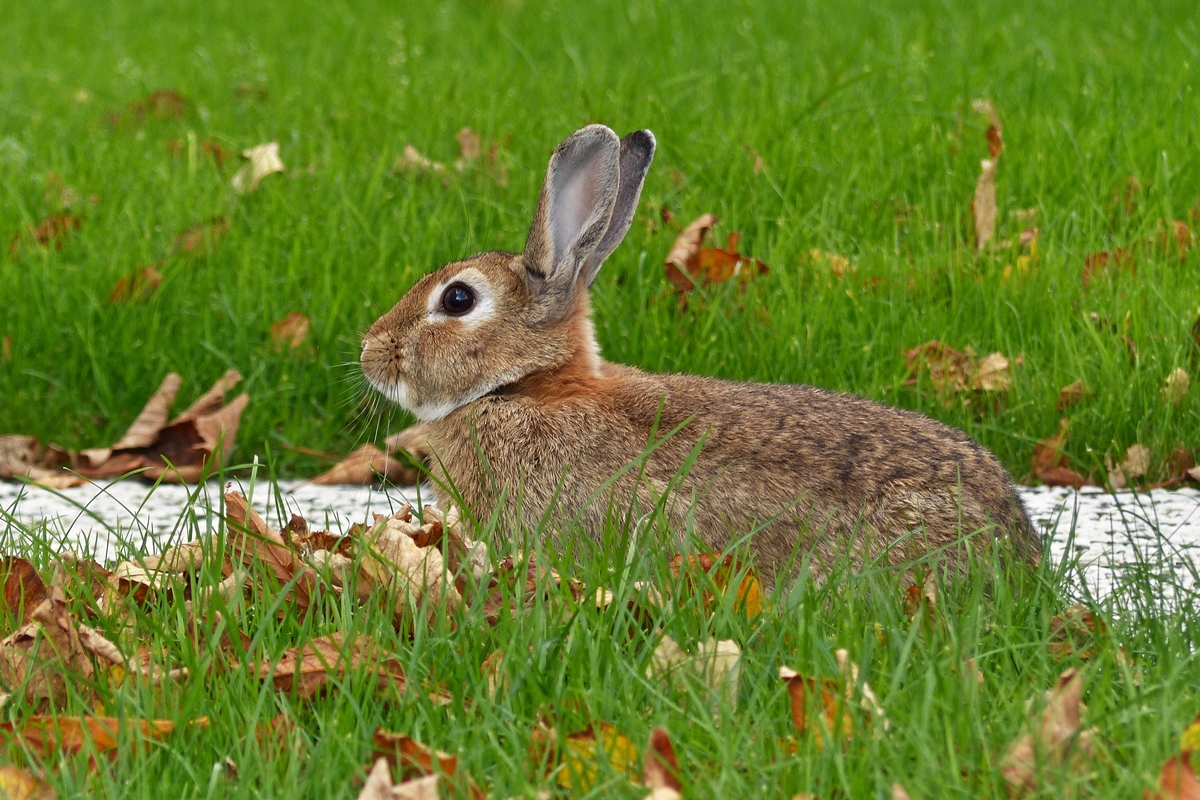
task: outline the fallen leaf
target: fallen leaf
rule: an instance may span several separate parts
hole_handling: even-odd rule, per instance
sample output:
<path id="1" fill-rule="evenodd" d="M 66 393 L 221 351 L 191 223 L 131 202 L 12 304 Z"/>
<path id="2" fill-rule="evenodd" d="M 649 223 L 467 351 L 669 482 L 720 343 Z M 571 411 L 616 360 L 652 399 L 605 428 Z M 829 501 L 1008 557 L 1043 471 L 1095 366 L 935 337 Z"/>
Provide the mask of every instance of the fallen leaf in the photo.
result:
<path id="1" fill-rule="evenodd" d="M 458 760 L 456 756 L 426 746 L 404 734 L 388 732 L 382 728 L 376 728 L 373 737 L 374 744 L 373 759 L 385 759 L 391 767 L 398 768 L 401 779 L 439 773 L 451 778 L 455 776 L 458 768 Z"/>
<path id="2" fill-rule="evenodd" d="M 974 223 L 975 246 L 976 252 L 981 251 L 994 237 L 997 209 L 995 179 L 997 159 L 981 160 L 981 173 L 977 182 L 971 205 L 972 215 Z"/>
<path id="3" fill-rule="evenodd" d="M 860 681 L 860 671 L 858 665 L 850 659 L 848 651 L 842 647 L 835 651 L 835 655 L 842 677 L 845 698 L 849 701 L 853 700 L 856 693 L 860 696 L 859 705 L 876 719 L 878 720 L 883 731 L 890 731 L 891 726 L 890 722 L 872 689 L 865 680 Z M 932 586 L 932 582 L 927 581 L 927 585 Z"/>
<path id="4" fill-rule="evenodd" d="M 731 233 L 724 249 L 713 247 L 703 247 L 703 241 L 718 220 L 713 214 L 705 214 L 695 220 L 677 237 L 664 263 L 668 279 L 679 293 L 693 290 L 698 285 L 710 286 L 736 278 L 741 286 L 757 275 L 766 274 L 769 269 L 764 262 L 737 253 L 738 232 Z"/>
<path id="5" fill-rule="evenodd" d="M 504 653 L 503 649 L 498 649 L 487 656 L 482 663 L 480 669 L 487 682 L 487 693 L 489 698 L 495 698 L 498 690 L 502 687 L 507 689 L 509 684 L 503 673 Z"/>
<path id="6" fill-rule="evenodd" d="M 736 561 L 732 555 L 721 556 L 712 552 L 684 557 L 681 553 L 672 558 L 668 565 L 672 573 L 681 579 L 681 601 L 699 594 L 705 613 L 712 613 L 717 597 L 727 594 L 730 583 L 743 568 L 741 563 Z M 765 593 L 761 583 L 753 571 L 748 568 L 740 581 L 734 601 L 734 609 L 751 620 L 762 613 L 764 605 L 763 597 Z M 701 579 L 696 573 L 703 573 L 705 577 Z"/>
<path id="7" fill-rule="evenodd" d="M 936 580 L 932 571 L 927 569 L 906 589 L 903 604 L 904 612 L 909 619 L 915 619 L 923 609 L 925 619 L 929 621 L 933 620 L 937 606 Z"/>
<path id="8" fill-rule="evenodd" d="M 468 127 L 464 127 L 454 136 L 460 147 L 460 155 L 463 160 L 470 161 L 479 157 L 482 151 L 482 143 L 479 134 Z"/>
<path id="9" fill-rule="evenodd" d="M 596 787 L 602 764 L 606 765 L 609 771 L 630 776 L 635 774 L 638 753 L 632 742 L 609 723 L 602 722 L 590 725 L 584 730 L 568 735 L 561 768 L 556 775 L 556 782 L 560 787 L 585 795 Z"/>
<path id="10" fill-rule="evenodd" d="M 439 776 L 435 774 L 394 785 L 388 761 L 381 758 L 375 762 L 359 795 L 357 800 L 439 800 Z"/>
<path id="11" fill-rule="evenodd" d="M 267 87 L 255 84 L 247 81 L 243 81 L 235 86 L 234 91 L 235 95 L 240 99 L 248 99 L 263 100 L 268 97 L 269 91 Z"/>
<path id="12" fill-rule="evenodd" d="M 427 611 L 431 614 L 438 610 L 440 601 L 445 600 L 448 610 L 456 609 L 462 600 L 449 577 L 442 554 L 435 546 L 420 547 L 414 538 L 421 533 L 421 526 L 396 515 L 380 522 L 361 540 L 362 554 L 360 569 L 376 586 L 389 590 L 394 596 L 394 615 L 400 617 L 407 613 L 411 603 L 418 604 L 428 597 Z"/>
<path id="13" fill-rule="evenodd" d="M 972 109 L 986 118 L 988 125 L 986 136 L 989 148 L 989 153 L 992 159 L 998 159 L 1004 147 L 999 116 L 991 102 L 985 99 L 977 99 L 972 102 Z"/>
<path id="14" fill-rule="evenodd" d="M 1111 251 L 1102 251 L 1089 254 L 1085 256 L 1082 281 L 1085 288 L 1102 273 L 1115 273 L 1121 270 L 1127 270 L 1132 274 L 1136 274 L 1136 259 L 1134 253 L 1126 248 L 1118 247 Z"/>
<path id="15" fill-rule="evenodd" d="M 1080 402 L 1086 397 L 1091 396 L 1091 392 L 1083 380 L 1079 379 L 1060 389 L 1057 405 L 1057 409 L 1061 412 L 1074 405 Z"/>
<path id="16" fill-rule="evenodd" d="M 31 225 L 24 230 L 13 234 L 8 253 L 15 260 L 20 258 L 22 250 L 30 246 L 35 246 L 45 249 L 62 250 L 71 232 L 80 229 L 82 225 L 82 216 L 63 212 L 51 215 L 43 220 L 36 226 Z"/>
<path id="17" fill-rule="evenodd" d="M 1168 473 L 1170 479 L 1182 479 L 1195 466 L 1192 449 L 1187 447 L 1180 447 L 1174 449 L 1168 457 Z"/>
<path id="18" fill-rule="evenodd" d="M 188 254 L 198 251 L 206 252 L 215 250 L 218 242 L 228 233 L 230 226 L 227 216 L 219 215 L 185 229 L 176 236 L 173 245 L 174 252 Z"/>
<path id="19" fill-rule="evenodd" d="M 1190 377 L 1184 369 L 1177 367 L 1167 377 L 1161 390 L 1164 400 L 1174 406 L 1178 406 L 1187 395 L 1190 388 Z"/>
<path id="20" fill-rule="evenodd" d="M 819 682 L 814 678 L 803 676 L 785 665 L 779 668 L 779 676 L 786 684 L 790 700 L 793 724 L 798 734 L 802 735 L 811 730 L 815 733 L 818 750 L 825 746 L 823 729 L 837 737 L 839 710 L 841 735 L 848 740 L 853 732 L 853 722 L 836 681 L 826 679 Z M 824 722 L 823 728 L 810 715 L 813 706 L 818 706 Z"/>
<path id="21" fill-rule="evenodd" d="M 108 298 L 108 303 L 123 303 L 133 301 L 143 301 L 149 298 L 162 282 L 163 277 L 156 267 L 161 266 L 163 262 L 158 262 L 153 266 L 145 266 L 137 268 L 127 275 L 118 280 Z"/>
<path id="22" fill-rule="evenodd" d="M 294 587 L 289 592 L 289 601 L 298 609 L 307 609 L 312 602 L 315 586 L 312 570 L 304 564 L 297 553 L 286 545 L 279 533 L 271 529 L 240 493 L 232 492 L 225 495 L 228 544 L 233 557 L 240 560 L 245 567 L 252 569 L 257 563 L 266 566 L 273 574 L 281 587 L 294 581 Z"/>
<path id="23" fill-rule="evenodd" d="M 643 764 L 642 784 L 654 790 L 664 789 L 673 790 L 677 798 L 682 790 L 682 785 L 677 757 L 668 732 L 663 727 L 655 727 L 651 734 Z M 659 796 L 651 795 L 658 800 L 666 800 L 666 795 Z"/>
<path id="24" fill-rule="evenodd" d="M 1059 431 L 1052 438 L 1040 440 L 1035 446 L 1031 458 L 1033 477 L 1048 486 L 1069 486 L 1077 489 L 1090 484 L 1089 479 L 1069 468 L 1069 461 L 1063 450 L 1067 438 L 1068 420 L 1064 417 L 1060 422 Z"/>
<path id="25" fill-rule="evenodd" d="M 77 470 L 88 478 L 112 478 L 140 469 L 143 479 L 193 483 L 203 478 L 216 454 L 226 461 L 233 450 L 241 414 L 249 401 L 248 395 L 243 394 L 221 407 L 225 392 L 242 378 L 236 371 L 230 370 L 223 376 L 185 412 L 168 424 L 167 419 L 181 381 L 176 373 L 169 374 L 121 439 L 111 447 L 82 450 Z"/>
<path id="26" fill-rule="evenodd" d="M 301 312 L 293 311 L 271 326 L 270 333 L 270 339 L 277 353 L 281 352 L 285 346 L 292 352 L 305 343 L 310 327 L 309 319 Z"/>
<path id="27" fill-rule="evenodd" d="M 3 576 L 5 608 L 20 625 L 27 623 L 33 610 L 48 598 L 48 590 L 33 565 L 25 559 L 12 556 L 4 556 L 0 561 L 0 572 Z"/>
<path id="28" fill-rule="evenodd" d="M 1124 457 L 1120 464 L 1114 466 L 1109 458 L 1105 460 L 1109 483 L 1114 489 L 1126 488 L 1130 481 L 1145 476 L 1149 469 L 1151 456 L 1150 450 L 1145 446 L 1139 443 L 1135 443 L 1128 448 Z"/>
<path id="29" fill-rule="evenodd" d="M 0 435 L 0 478 L 29 480 L 40 486 L 57 489 L 86 484 L 85 479 L 64 470 L 70 456 L 63 450 L 53 445 L 43 448 L 35 437 L 10 434 Z"/>
<path id="30" fill-rule="evenodd" d="M 1069 669 L 1060 675 L 1055 687 L 1046 694 L 1046 704 L 1039 720 L 1025 733 L 1013 741 L 1000 762 L 1001 772 L 1007 784 L 1009 796 L 1014 798 L 1023 796 L 1036 788 L 1039 765 L 1058 766 L 1075 762 L 1079 755 L 1091 756 L 1091 731 L 1080 731 L 1083 678 L 1079 670 Z"/>
<path id="31" fill-rule="evenodd" d="M 1105 635 L 1107 628 L 1104 621 L 1083 605 L 1075 604 L 1066 609 L 1062 614 L 1052 617 L 1050 624 L 1049 652 L 1057 658 L 1076 657 L 1082 660 L 1089 660 L 1096 653 L 1096 637 Z"/>
<path id="32" fill-rule="evenodd" d="M 334 682 L 341 681 L 349 670 L 366 670 L 376 682 L 379 691 L 386 693 L 392 690 L 401 695 L 405 694 L 406 682 L 401 664 L 392 654 L 385 651 L 365 636 L 358 636 L 349 644 L 345 643 L 341 631 L 328 636 L 317 637 L 300 646 L 287 649 L 275 665 L 263 663 L 258 665 L 257 670 L 261 678 L 271 681 L 275 688 L 286 693 L 295 692 L 300 699 L 311 699 Z"/>
<path id="33" fill-rule="evenodd" d="M 911 800 L 910 796 L 903 786 L 900 783 L 896 782 L 892 784 L 891 793 L 891 800 Z"/>
<path id="34" fill-rule="evenodd" d="M 946 400 L 955 394 L 974 392 L 986 392 L 1001 393 L 1009 391 L 1011 384 L 1011 366 L 1007 357 L 1001 352 L 992 353 L 982 359 L 977 358 L 969 345 L 964 351 L 959 351 L 937 340 L 933 340 L 902 352 L 906 360 L 907 375 L 904 386 L 917 386 L 921 373 L 928 374 L 932 387 Z"/>
<path id="35" fill-rule="evenodd" d="M 445 172 L 445 165 L 432 161 L 419 153 L 412 145 L 407 144 L 401 155 L 397 157 L 392 167 L 392 172 L 416 171 L 421 174 L 430 171 L 437 173 Z"/>
<path id="36" fill-rule="evenodd" d="M 1163 764 L 1158 783 L 1158 791 L 1144 790 L 1143 800 L 1200 800 L 1200 782 L 1192 768 L 1189 755 L 1174 755 Z"/>
<path id="37" fill-rule="evenodd" d="M 857 272 L 857 266 L 853 264 L 846 258 L 838 254 L 815 249 L 810 249 L 809 254 L 810 261 L 814 264 L 826 267 L 831 275 L 842 281 L 848 274 L 852 275 Z"/>
<path id="38" fill-rule="evenodd" d="M 416 470 L 391 457 L 387 453 L 368 443 L 361 446 L 329 470 L 310 481 L 317 485 L 370 485 L 385 481 L 391 485 L 404 486 L 414 485 L 420 480 Z"/>
<path id="39" fill-rule="evenodd" d="M 1157 241 L 1160 249 L 1167 253 L 1177 255 L 1181 261 L 1185 259 L 1192 245 L 1192 234 L 1187 224 L 1180 220 L 1170 220 L 1158 219 L 1158 226 Z"/>
<path id="40" fill-rule="evenodd" d="M 243 151 L 242 156 L 249 161 L 236 172 L 231 180 L 231 186 L 237 193 L 245 193 L 257 190 L 261 181 L 271 174 L 284 172 L 285 168 L 279 154 L 279 145 L 277 141 L 271 141 L 248 149 Z"/>
<path id="41" fill-rule="evenodd" d="M 44 781 L 34 776 L 24 769 L 13 765 L 0 766 L 0 795 L 8 800 L 55 800 L 56 794 L 53 788 Z"/>
<path id="42" fill-rule="evenodd" d="M 175 722 L 167 720 L 131 720 L 108 717 L 46 716 L 36 715 L 25 718 L 18 722 L 0 722 L 0 735 L 16 741 L 28 749 L 41 752 L 46 759 L 53 759 L 56 752 L 77 754 L 90 744 L 98 754 L 115 750 L 120 742 L 122 730 L 130 730 L 134 748 L 152 739 L 159 739 L 175 730 Z"/>

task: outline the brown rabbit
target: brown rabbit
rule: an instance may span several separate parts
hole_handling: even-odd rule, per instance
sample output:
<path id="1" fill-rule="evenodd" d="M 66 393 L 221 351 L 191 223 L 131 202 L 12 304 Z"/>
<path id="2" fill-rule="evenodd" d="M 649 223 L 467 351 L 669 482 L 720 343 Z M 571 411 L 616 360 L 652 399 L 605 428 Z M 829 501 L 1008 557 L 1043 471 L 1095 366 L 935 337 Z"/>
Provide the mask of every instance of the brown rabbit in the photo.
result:
<path id="1" fill-rule="evenodd" d="M 856 562 L 882 553 L 891 563 L 950 545 L 968 535 L 1008 537 L 1025 557 L 1036 560 L 1041 547 L 1008 475 L 993 456 L 961 432 L 922 415 L 809 386 L 739 383 L 685 375 L 654 374 L 602 360 L 591 323 L 588 289 L 630 226 L 656 145 L 650 131 L 636 131 L 621 139 L 607 127 L 589 124 L 554 150 L 523 255 L 489 251 L 445 266 L 422 278 L 363 338 L 361 366 L 371 385 L 424 422 L 439 502 L 452 503 L 448 482 L 471 512 L 486 520 L 497 510 L 506 529 L 577 520 L 591 536 L 599 536 L 610 512 L 642 514 L 669 489 L 670 538 L 690 528 L 718 550 L 755 530 L 749 542 L 760 570 L 771 578 L 794 555 L 812 554 L 817 568 L 847 551 Z M 658 445 L 631 470 L 650 444 Z"/>

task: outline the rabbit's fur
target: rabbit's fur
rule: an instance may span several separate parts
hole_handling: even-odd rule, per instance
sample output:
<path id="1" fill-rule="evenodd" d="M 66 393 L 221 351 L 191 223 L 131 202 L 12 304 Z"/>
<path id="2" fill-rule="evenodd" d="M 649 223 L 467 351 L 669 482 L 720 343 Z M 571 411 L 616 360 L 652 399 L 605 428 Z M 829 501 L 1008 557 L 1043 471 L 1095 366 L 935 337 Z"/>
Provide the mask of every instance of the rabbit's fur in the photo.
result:
<path id="1" fill-rule="evenodd" d="M 761 527 L 749 540 L 758 566 L 769 578 L 794 555 L 813 554 L 817 568 L 847 551 L 856 562 L 884 552 L 895 563 L 974 535 L 1008 537 L 1023 556 L 1036 560 L 1040 545 L 1006 472 L 992 455 L 961 432 L 922 415 L 808 386 L 741 383 L 684 375 L 653 374 L 602 360 L 592 329 L 587 287 L 629 228 L 656 143 L 647 130 L 619 138 L 605 126 L 591 125 L 575 133 L 554 150 L 524 254 L 489 252 L 447 265 L 421 279 L 363 338 L 362 367 L 371 384 L 424 422 L 439 501 L 450 504 L 449 484 L 477 517 L 530 528 L 577 519 L 591 536 L 599 536 L 610 513 L 645 513 L 666 490 L 673 537 L 690 527 L 716 550 Z M 473 305 L 459 317 L 449 311 L 462 306 L 463 290 L 473 295 Z M 636 467 L 623 471 L 654 443 L 658 444 Z"/>

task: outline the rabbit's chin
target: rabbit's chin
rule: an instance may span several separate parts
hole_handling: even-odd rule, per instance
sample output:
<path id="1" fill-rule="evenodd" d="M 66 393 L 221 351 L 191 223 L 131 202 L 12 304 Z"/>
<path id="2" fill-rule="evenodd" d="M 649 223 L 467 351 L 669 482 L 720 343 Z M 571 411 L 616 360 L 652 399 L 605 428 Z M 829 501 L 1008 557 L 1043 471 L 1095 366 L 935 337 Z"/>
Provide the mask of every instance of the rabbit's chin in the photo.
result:
<path id="1" fill-rule="evenodd" d="M 413 402 L 406 381 L 398 380 L 387 384 L 371 381 L 372 385 L 388 399 L 413 414 L 421 422 L 426 423 L 437 422 L 459 408 L 475 401 L 495 388 L 488 386 L 478 387 L 473 391 L 461 397 L 434 403 L 425 403 Z"/>

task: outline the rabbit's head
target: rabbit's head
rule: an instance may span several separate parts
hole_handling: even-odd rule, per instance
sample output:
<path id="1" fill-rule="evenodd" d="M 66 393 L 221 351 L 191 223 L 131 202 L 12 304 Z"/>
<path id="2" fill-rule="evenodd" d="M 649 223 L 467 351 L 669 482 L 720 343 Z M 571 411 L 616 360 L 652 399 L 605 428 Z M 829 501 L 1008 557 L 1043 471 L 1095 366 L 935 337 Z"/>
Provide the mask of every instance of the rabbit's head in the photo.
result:
<path id="1" fill-rule="evenodd" d="M 442 267 L 419 280 L 393 308 L 376 321 L 363 339 L 361 362 L 365 376 L 376 389 L 424 421 L 435 421 L 495 390 L 532 374 L 555 369 L 578 356 L 595 358 L 595 352 L 581 353 L 580 348 L 595 348 L 590 329 L 587 291 L 604 261 L 628 232 L 656 144 L 650 131 L 636 131 L 621 139 L 605 125 L 588 125 L 561 143 L 553 152 L 523 255 L 489 251 Z"/>

